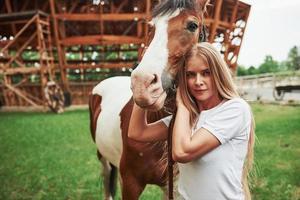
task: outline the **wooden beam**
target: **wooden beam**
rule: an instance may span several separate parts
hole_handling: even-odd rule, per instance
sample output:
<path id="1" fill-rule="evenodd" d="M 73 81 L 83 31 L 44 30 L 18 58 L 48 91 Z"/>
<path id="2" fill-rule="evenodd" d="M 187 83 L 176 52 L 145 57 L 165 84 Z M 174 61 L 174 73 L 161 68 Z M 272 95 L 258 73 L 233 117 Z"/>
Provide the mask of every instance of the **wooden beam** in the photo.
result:
<path id="1" fill-rule="evenodd" d="M 62 6 L 64 6 L 60 4 L 60 1 L 55 0 L 54 3 L 54 7 L 55 5 L 54 10 L 56 11 L 57 9 L 58 13 L 63 13 Z M 50 4 L 51 2 L 51 0 L 50 0 Z M 50 6 L 51 8 L 51 5 Z"/>
<path id="2" fill-rule="evenodd" d="M 231 60 L 231 59 L 228 58 L 229 51 L 229 49 L 232 45 L 231 46 L 230 35 L 232 31 L 233 33 L 235 26 L 235 22 L 237 14 L 237 12 L 239 5 L 239 1 L 237 0 L 235 0 L 234 5 L 234 6 L 231 17 L 230 22 L 230 28 L 229 26 L 226 32 L 225 30 L 224 41 L 225 45 L 224 43 L 225 48 L 224 57 L 227 61 L 229 59 L 229 63 Z"/>
<path id="3" fill-rule="evenodd" d="M 209 36 L 209 41 L 211 44 L 214 40 L 216 33 L 217 28 L 220 21 L 220 16 L 222 4 L 223 0 L 216 0 L 215 10 L 214 11 L 215 15 L 214 17 L 214 21 L 212 25 L 211 32 Z"/>
<path id="4" fill-rule="evenodd" d="M 43 105 L 43 101 L 37 97 L 32 95 L 33 94 L 26 93 L 26 96 L 30 99 L 36 102 L 41 105 Z M 28 79 L 27 75 L 26 77 L 22 79 L 19 83 L 12 85 L 14 88 L 23 87 L 21 86 L 25 83 L 26 84 L 28 80 Z"/>
<path id="5" fill-rule="evenodd" d="M 123 52 L 138 51 L 139 48 L 132 48 L 126 49 L 122 49 L 118 47 L 119 48 L 107 49 L 108 48 L 104 49 L 95 49 L 91 50 L 87 49 L 81 51 L 84 52 L 96 52 L 98 53 L 110 51 L 108 52 Z M 79 50 L 73 50 L 69 48 L 70 49 L 66 49 L 66 52 L 70 52 L 75 53 L 82 52 Z"/>
<path id="6" fill-rule="evenodd" d="M 12 86 L 16 88 L 27 82 L 28 81 L 28 77 L 26 74 L 25 77 L 20 81 L 16 84 L 15 84 Z"/>
<path id="7" fill-rule="evenodd" d="M 151 0 L 147 0 L 146 3 L 146 13 L 148 20 L 150 19 L 151 15 Z"/>
<path id="8" fill-rule="evenodd" d="M 49 7 L 49 2 L 48 1 L 44 1 L 44 3 L 42 7 L 42 11 L 46 12 L 47 10 L 46 11 L 47 7 Z"/>
<path id="9" fill-rule="evenodd" d="M 67 69 L 87 69 L 104 68 L 114 69 L 119 68 L 131 68 L 137 63 L 135 62 L 122 62 L 118 63 L 105 63 L 92 65 L 90 64 L 84 64 L 70 65 L 65 65 L 64 68 Z"/>
<path id="10" fill-rule="evenodd" d="M 71 7 L 68 11 L 68 13 L 72 13 L 76 7 L 78 5 L 79 1 L 74 1 L 73 3 L 72 1 L 72 6 Z"/>
<path id="11" fill-rule="evenodd" d="M 103 35 L 104 33 L 104 27 L 105 29 L 104 24 L 104 20 L 102 19 L 103 13 L 104 15 L 103 7 L 100 3 L 99 13 L 100 12 L 99 14 L 100 18 L 99 22 L 100 28 L 99 26 L 100 30 L 100 34 Z"/>
<path id="12" fill-rule="evenodd" d="M 33 106 L 36 107 L 38 107 L 38 105 L 27 97 L 26 96 L 26 95 L 22 93 L 22 91 L 16 88 L 11 85 L 4 82 L 3 82 L 6 87 L 10 90 L 12 91 L 17 95 Z"/>
<path id="13" fill-rule="evenodd" d="M 21 7 L 20 11 L 24 11 L 27 7 L 29 2 L 29 0 L 26 0 L 24 3 L 24 0 L 23 0 L 22 9 Z"/>
<path id="14" fill-rule="evenodd" d="M 28 20 L 18 20 L 13 22 L 15 23 L 13 24 L 23 24 L 28 22 Z M 3 25 L 11 24 L 11 21 L 2 21 L 4 22 L 0 22 L 1 27 Z"/>
<path id="15" fill-rule="evenodd" d="M 22 62 L 27 64 L 28 63 L 33 63 L 40 62 L 40 59 L 22 59 Z M 0 57 L 0 62 L 7 62 L 10 60 L 8 59 L 1 59 Z M 53 61 L 57 62 L 59 61 L 55 60 Z M 50 58 L 47 60 L 52 60 Z M 45 58 L 44 60 L 46 60 Z"/>
<path id="16" fill-rule="evenodd" d="M 45 69 L 47 66 L 47 64 L 43 62 L 43 56 L 45 48 L 46 48 L 44 40 L 44 36 L 41 23 L 42 21 L 38 15 L 38 17 L 36 21 L 36 25 L 37 39 L 37 43 L 38 41 L 37 47 L 39 51 L 40 59 L 39 64 L 40 62 L 40 80 L 41 86 L 40 91 L 41 89 L 41 94 L 45 94 L 43 92 L 43 90 L 47 82 L 47 77 L 44 76 L 45 70 Z M 45 103 L 45 97 L 46 96 L 42 95 L 42 99 Z M 49 26 L 49 22 L 45 22 L 44 24 Z"/>
<path id="17" fill-rule="evenodd" d="M 227 22 L 223 21 L 219 21 L 218 24 L 217 29 L 221 27 L 225 29 L 229 29 L 231 26 L 231 24 Z"/>
<path id="18" fill-rule="evenodd" d="M 1 6 L 0 9 L 0 13 L 5 13 L 6 9 L 5 6 Z M 1 88 L 0 87 L 0 89 L 1 89 Z"/>
<path id="19" fill-rule="evenodd" d="M 3 48 L 12 40 L 7 40 L 5 41 L 0 41 L 0 47 Z M 3 50 L 2 54 L 4 52 Z"/>
<path id="20" fill-rule="evenodd" d="M 34 38 L 36 35 L 36 33 L 33 33 L 27 41 L 19 48 L 14 56 L 14 57 L 11 58 L 8 62 L 7 64 L 6 62 L 6 68 L 8 68 L 11 63 L 19 56 L 22 51 L 23 53 L 23 51 Z"/>
<path id="21" fill-rule="evenodd" d="M 24 74 L 34 74 L 40 72 L 40 68 L 34 67 L 18 67 L 16 68 L 9 68 L 4 70 L 0 69 L 0 74 L 7 75 Z"/>
<path id="22" fill-rule="evenodd" d="M 49 1 L 53 23 L 54 37 L 55 39 L 58 56 L 59 65 L 60 67 L 61 77 L 63 85 L 63 89 L 67 91 L 70 91 L 69 86 L 67 79 L 65 69 L 64 71 L 63 67 L 65 63 L 65 53 L 62 48 L 59 40 L 58 25 L 57 19 L 56 17 L 55 4 L 54 0 L 49 0 Z"/>
<path id="23" fill-rule="evenodd" d="M 43 102 L 43 100 L 39 99 L 39 98 L 32 95 L 28 93 L 26 93 L 26 96 L 31 99 L 40 104 L 41 105 L 45 104 Z M 41 88 L 42 90 L 44 89 L 42 88 Z M 44 94 L 44 91 L 43 92 Z"/>
<path id="24" fill-rule="evenodd" d="M 151 16 L 151 0 L 146 0 L 146 21 L 150 20 Z M 148 23 L 144 23 L 144 31 L 145 29 L 144 38 L 143 37 L 145 44 L 148 44 L 149 43 L 148 39 L 149 41 L 149 35 L 148 37 L 149 31 L 149 27 Z M 142 53 L 139 53 L 139 60 L 143 59 L 142 58 Z M 142 49 L 141 48 L 139 52 L 141 52 L 144 50 Z"/>
<path id="25" fill-rule="evenodd" d="M 204 25 L 210 26 L 214 26 L 214 23 L 216 26 L 216 28 L 221 27 L 225 28 L 229 28 L 231 26 L 230 22 L 222 21 L 218 20 L 218 22 L 215 24 L 215 22 L 217 22 L 213 19 L 210 19 L 206 18 L 204 22 L 206 24 Z"/>
<path id="26" fill-rule="evenodd" d="M 116 13 L 116 8 L 114 4 L 114 1 L 111 1 L 110 4 L 110 12 L 112 13 Z"/>
<path id="27" fill-rule="evenodd" d="M 127 49 L 124 49 L 117 47 L 113 48 L 93 49 L 85 49 L 81 51 L 85 53 L 86 52 L 95 52 L 100 53 L 109 51 L 110 52 L 123 52 L 138 51 L 139 48 L 137 47 L 131 47 Z M 37 52 L 38 50 L 34 45 L 32 48 L 28 49 L 24 49 L 23 52 Z M 76 50 L 71 48 L 67 48 L 66 51 L 67 52 L 77 53 L 80 52 L 81 50 Z M 38 60 L 36 59 L 22 59 L 26 62 L 38 62 Z M 13 50 L 18 51 L 18 48 L 12 48 L 9 50 Z M 56 52 L 56 49 L 53 49 L 53 52 Z M 5 58 L 6 61 L 10 60 L 6 58 Z M 0 61 L 4 60 L 2 59 L 4 58 L 0 58 L 1 59 Z M 3 42 L 0 42 L 0 46 L 1 48 L 1 43 Z"/>
<path id="28" fill-rule="evenodd" d="M 128 0 L 123 0 L 121 4 L 119 6 L 115 11 L 117 13 L 119 13 L 123 7 L 127 4 L 128 4 Z"/>
<path id="29" fill-rule="evenodd" d="M 1 49 L 0 53 L 2 53 L 8 49 L 9 47 L 10 46 L 14 43 L 19 36 L 25 31 L 27 27 L 31 25 L 31 23 L 35 21 L 37 19 L 37 15 L 36 15 L 30 19 L 22 28 L 15 36 L 13 40 L 12 40 L 2 49 Z"/>
<path id="30" fill-rule="evenodd" d="M 116 58 L 118 59 L 113 59 L 109 60 L 105 59 L 106 60 L 101 59 L 97 60 L 87 60 L 87 61 L 80 59 L 72 60 L 68 60 L 68 62 L 66 63 L 73 65 L 86 63 L 89 64 L 94 63 L 99 64 L 108 62 L 106 63 L 120 63 L 135 62 L 138 60 L 134 59 L 124 59 Z"/>
<path id="31" fill-rule="evenodd" d="M 66 45 L 64 46 L 81 45 L 93 45 L 102 44 L 106 45 L 113 44 L 131 44 L 129 43 L 136 44 L 140 44 L 144 42 L 144 40 L 136 37 L 127 36 L 109 35 L 91 35 L 89 36 L 79 36 L 66 38 L 61 40 L 61 44 Z"/>
<path id="32" fill-rule="evenodd" d="M 25 63 L 23 63 L 16 58 L 14 61 L 21 67 L 25 68 L 27 67 L 23 64 Z"/>
<path id="33" fill-rule="evenodd" d="M 138 38 L 142 37 L 143 31 L 143 22 L 139 21 L 137 24 L 137 37 L 140 37 Z"/>
<path id="34" fill-rule="evenodd" d="M 5 0 L 5 2 L 8 13 L 12 13 L 12 9 L 11 2 L 10 0 Z M 16 35 L 17 32 L 16 27 L 14 23 L 11 23 L 11 24 L 13 35 Z"/>
<path id="35" fill-rule="evenodd" d="M 73 14 L 65 13 L 63 14 L 57 14 L 56 13 L 55 18 L 62 20 L 73 21 L 101 21 L 99 20 L 108 21 L 129 21 L 139 19 L 145 19 L 145 14 L 138 13 L 128 14 L 105 14 L 99 15 L 101 14 Z"/>

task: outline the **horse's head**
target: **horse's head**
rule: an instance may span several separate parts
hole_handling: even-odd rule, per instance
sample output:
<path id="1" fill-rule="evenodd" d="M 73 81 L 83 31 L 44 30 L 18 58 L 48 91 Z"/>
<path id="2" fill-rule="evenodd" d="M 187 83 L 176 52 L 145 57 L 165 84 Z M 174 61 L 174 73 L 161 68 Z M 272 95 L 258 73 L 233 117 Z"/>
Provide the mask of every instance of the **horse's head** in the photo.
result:
<path id="1" fill-rule="evenodd" d="M 203 26 L 203 13 L 209 0 L 165 0 L 154 9 L 152 22 L 154 30 L 153 38 L 149 46 L 146 50 L 140 63 L 132 73 L 131 77 L 131 81 L 134 101 L 141 107 L 153 110 L 158 110 L 162 108 L 167 95 L 167 91 L 172 87 L 179 68 L 180 67 L 184 56 L 190 49 L 193 45 L 197 43 Z"/>

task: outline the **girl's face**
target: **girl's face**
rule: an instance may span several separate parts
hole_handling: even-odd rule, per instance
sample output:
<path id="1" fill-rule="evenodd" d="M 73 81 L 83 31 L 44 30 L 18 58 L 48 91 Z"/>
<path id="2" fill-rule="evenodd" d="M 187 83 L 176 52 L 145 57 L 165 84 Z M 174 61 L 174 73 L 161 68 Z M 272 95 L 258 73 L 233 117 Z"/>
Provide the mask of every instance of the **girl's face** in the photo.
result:
<path id="1" fill-rule="evenodd" d="M 209 67 L 201 57 L 193 55 L 188 61 L 187 63 L 186 70 L 186 74 L 187 86 L 190 94 L 194 97 L 197 102 L 198 106 L 201 105 L 207 107 L 211 107 L 208 105 L 214 105 L 220 101 L 219 97 L 218 92 L 213 81 L 212 75 Z"/>

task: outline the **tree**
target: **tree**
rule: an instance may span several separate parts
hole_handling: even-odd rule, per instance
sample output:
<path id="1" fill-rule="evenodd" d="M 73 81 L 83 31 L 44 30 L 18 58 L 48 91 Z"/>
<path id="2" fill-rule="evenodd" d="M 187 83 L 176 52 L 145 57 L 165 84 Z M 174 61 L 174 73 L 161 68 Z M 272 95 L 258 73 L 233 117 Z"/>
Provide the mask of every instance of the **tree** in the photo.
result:
<path id="1" fill-rule="evenodd" d="M 248 75 L 253 75 L 258 73 L 256 68 L 254 66 L 250 66 L 247 71 L 248 73 Z"/>
<path id="2" fill-rule="evenodd" d="M 287 68 L 290 70 L 300 70 L 300 51 L 299 47 L 295 46 L 291 48 L 288 54 L 287 64 Z"/>
<path id="3" fill-rule="evenodd" d="M 238 66 L 237 71 L 237 76 L 243 76 L 248 75 L 247 69 L 243 66 Z"/>
<path id="4" fill-rule="evenodd" d="M 263 63 L 259 66 L 258 71 L 260 73 L 267 73 L 278 72 L 279 70 L 279 65 L 277 61 L 273 60 L 272 56 L 271 55 L 267 55 L 265 58 L 264 63 Z"/>
<path id="5" fill-rule="evenodd" d="M 289 63 L 285 60 L 279 63 L 279 71 L 288 71 L 288 67 L 287 66 L 288 64 L 286 63 Z"/>

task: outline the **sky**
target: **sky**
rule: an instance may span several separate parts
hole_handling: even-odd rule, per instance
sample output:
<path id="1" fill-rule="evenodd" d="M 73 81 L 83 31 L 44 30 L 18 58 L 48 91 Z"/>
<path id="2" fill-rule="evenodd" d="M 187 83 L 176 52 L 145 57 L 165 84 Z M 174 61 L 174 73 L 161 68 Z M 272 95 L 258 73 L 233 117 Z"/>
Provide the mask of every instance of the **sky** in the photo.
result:
<path id="1" fill-rule="evenodd" d="M 251 5 L 251 9 L 249 17 L 238 60 L 238 64 L 245 66 L 247 68 L 252 65 L 257 67 L 263 62 L 266 55 L 271 55 L 275 60 L 280 62 L 285 60 L 287 58 L 289 50 L 295 45 L 300 46 L 300 0 L 242 0 L 242 1 Z"/>

